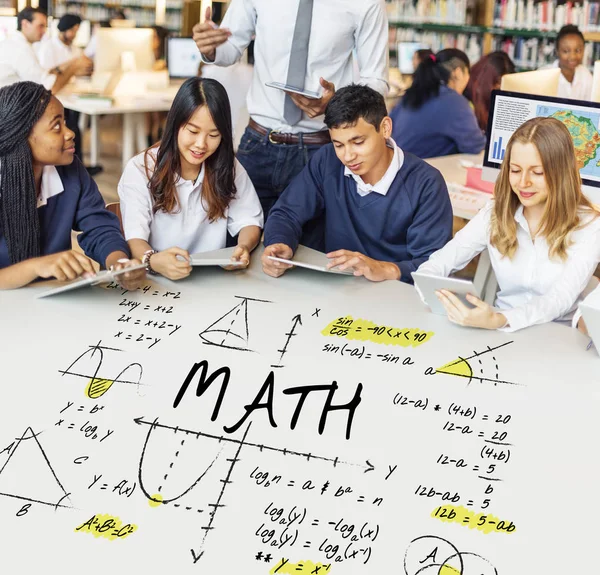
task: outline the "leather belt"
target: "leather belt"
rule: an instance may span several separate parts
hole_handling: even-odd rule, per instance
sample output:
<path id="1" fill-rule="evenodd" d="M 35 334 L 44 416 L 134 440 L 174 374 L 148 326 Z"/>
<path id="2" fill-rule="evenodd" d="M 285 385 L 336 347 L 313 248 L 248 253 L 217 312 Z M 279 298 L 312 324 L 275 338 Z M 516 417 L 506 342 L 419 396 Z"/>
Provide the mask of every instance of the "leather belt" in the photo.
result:
<path id="1" fill-rule="evenodd" d="M 299 144 L 301 140 L 299 134 L 287 133 L 280 132 L 276 130 L 270 130 L 250 119 L 249 122 L 249 127 L 258 133 L 263 136 L 268 136 L 269 142 L 273 144 Z M 330 135 L 328 130 L 322 130 L 322 131 L 302 133 L 302 142 L 307 145 L 324 145 L 330 143 L 331 141 Z"/>

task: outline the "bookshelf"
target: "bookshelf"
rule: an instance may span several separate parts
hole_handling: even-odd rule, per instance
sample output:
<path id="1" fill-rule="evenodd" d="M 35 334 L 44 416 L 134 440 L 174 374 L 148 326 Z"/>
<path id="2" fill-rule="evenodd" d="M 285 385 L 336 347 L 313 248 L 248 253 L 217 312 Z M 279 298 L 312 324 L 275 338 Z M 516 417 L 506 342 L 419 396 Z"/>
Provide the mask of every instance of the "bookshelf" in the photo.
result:
<path id="1" fill-rule="evenodd" d="M 59 17 L 68 12 L 78 14 L 83 18 L 89 20 L 93 23 L 110 19 L 115 10 L 123 10 L 129 19 L 133 20 L 138 27 L 151 26 L 156 23 L 156 0 L 127 0 L 123 2 L 112 0 L 108 2 L 100 0 L 57 0 L 53 7 L 53 15 Z M 182 15 L 184 0 L 166 0 L 165 19 L 161 24 L 174 33 L 180 34 L 182 26 Z"/>
<path id="2" fill-rule="evenodd" d="M 557 32 L 564 24 L 575 24 L 581 29 L 587 42 L 584 64 L 591 68 L 600 57 L 600 0 L 419 0 L 416 4 L 411 0 L 386 0 L 390 25 L 389 43 L 391 66 L 395 63 L 397 41 L 416 41 L 431 46 L 434 51 L 449 47 L 456 47 L 466 52 L 473 63 L 483 55 L 495 50 L 503 50 L 507 52 L 520 70 L 533 69 L 550 63 L 555 59 L 554 44 Z"/>

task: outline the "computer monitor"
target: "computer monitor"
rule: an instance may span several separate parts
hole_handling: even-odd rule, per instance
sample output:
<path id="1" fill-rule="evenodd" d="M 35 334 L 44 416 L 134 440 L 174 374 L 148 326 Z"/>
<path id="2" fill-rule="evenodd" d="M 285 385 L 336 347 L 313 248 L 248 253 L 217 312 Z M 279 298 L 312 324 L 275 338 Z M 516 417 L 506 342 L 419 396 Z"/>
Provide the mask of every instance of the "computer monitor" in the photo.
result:
<path id="1" fill-rule="evenodd" d="M 0 16 L 0 40 L 5 39 L 8 35 L 17 30 L 17 16 Z"/>
<path id="2" fill-rule="evenodd" d="M 169 75 L 172 78 L 187 78 L 197 76 L 200 62 L 200 52 L 196 44 L 192 38 L 173 37 L 175 38 L 168 38 L 167 53 L 167 59 Z"/>
<path id="3" fill-rule="evenodd" d="M 505 91 L 518 92 L 530 94 L 535 94 L 543 96 L 550 96 L 554 97 L 558 95 L 558 90 L 559 80 L 561 72 L 559 68 L 553 68 L 505 75 L 501 77 L 501 90 Z"/>
<path id="4" fill-rule="evenodd" d="M 414 74 L 414 68 L 412 60 L 414 54 L 417 50 L 429 48 L 427 46 L 418 42 L 399 42 L 397 47 L 398 67 L 402 74 Z"/>
<path id="5" fill-rule="evenodd" d="M 594 64 L 593 77 L 592 86 L 591 101 L 596 102 L 600 102 L 600 60 L 597 60 Z"/>
<path id="6" fill-rule="evenodd" d="M 129 61 L 133 59 L 135 63 L 135 69 L 141 71 L 151 70 L 154 64 L 153 39 L 154 31 L 150 28 L 121 29 L 107 28 L 100 28 L 96 31 L 97 43 L 94 60 L 94 73 L 114 72 L 122 69 L 122 54 L 124 54 L 123 60 Z M 127 58 L 124 56 L 133 54 L 133 58 Z"/>
<path id="7" fill-rule="evenodd" d="M 553 117 L 563 122 L 569 130 L 574 142 L 577 161 L 583 185 L 583 191 L 593 203 L 600 203 L 600 103 L 500 91 L 493 91 L 487 129 L 487 142 L 484 154 L 482 179 L 489 181 L 496 181 L 509 139 L 519 126 L 533 117 Z"/>

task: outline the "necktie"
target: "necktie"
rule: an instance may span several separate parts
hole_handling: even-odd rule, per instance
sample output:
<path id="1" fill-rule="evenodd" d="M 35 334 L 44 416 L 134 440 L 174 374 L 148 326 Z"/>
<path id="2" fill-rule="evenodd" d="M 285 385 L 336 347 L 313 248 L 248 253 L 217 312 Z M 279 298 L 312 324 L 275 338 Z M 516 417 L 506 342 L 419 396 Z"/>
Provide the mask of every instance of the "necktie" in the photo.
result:
<path id="1" fill-rule="evenodd" d="M 299 89 L 303 89 L 306 73 L 311 24 L 312 20 L 313 0 L 299 0 L 299 3 L 291 50 L 287 80 L 287 84 Z M 302 112 L 294 103 L 290 96 L 286 93 L 284 107 L 284 118 L 289 125 L 294 125 L 299 122 L 302 116 Z"/>

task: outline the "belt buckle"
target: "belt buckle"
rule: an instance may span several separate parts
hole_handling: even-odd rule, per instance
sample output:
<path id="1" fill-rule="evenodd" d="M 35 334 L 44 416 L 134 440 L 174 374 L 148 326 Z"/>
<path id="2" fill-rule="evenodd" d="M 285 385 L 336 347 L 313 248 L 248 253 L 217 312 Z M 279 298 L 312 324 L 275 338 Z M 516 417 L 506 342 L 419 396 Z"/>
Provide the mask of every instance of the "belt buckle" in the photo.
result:
<path id="1" fill-rule="evenodd" d="M 272 138 L 272 134 L 276 133 L 280 133 L 282 131 L 279 129 L 275 130 L 272 130 L 269 132 L 268 139 L 270 143 L 275 145 L 279 143 L 275 141 Z"/>

